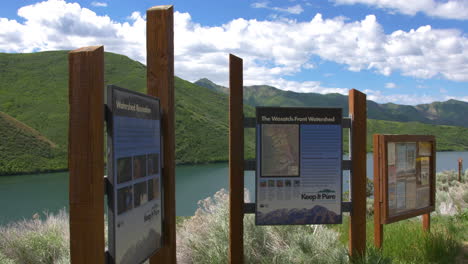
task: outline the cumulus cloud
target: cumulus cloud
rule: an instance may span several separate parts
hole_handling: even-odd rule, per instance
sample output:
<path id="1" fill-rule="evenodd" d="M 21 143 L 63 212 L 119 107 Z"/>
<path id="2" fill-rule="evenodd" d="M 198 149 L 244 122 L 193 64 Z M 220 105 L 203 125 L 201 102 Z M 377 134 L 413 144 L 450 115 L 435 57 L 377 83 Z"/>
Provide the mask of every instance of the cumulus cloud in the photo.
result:
<path id="1" fill-rule="evenodd" d="M 235 19 L 219 26 L 204 26 L 193 21 L 189 13 L 174 12 L 175 48 L 175 74 L 190 81 L 194 81 L 202 77 L 206 77 L 221 85 L 227 85 L 228 71 L 228 54 L 232 53 L 244 59 L 244 81 L 245 85 L 266 84 L 291 91 L 324 93 L 335 92 L 347 94 L 347 87 L 328 87 L 319 82 L 313 81 L 300 82 L 287 80 L 296 73 L 315 67 L 317 58 L 345 65 L 351 71 L 370 71 L 387 76 L 395 72 L 408 76 L 425 79 L 432 78 L 442 78 L 458 81 L 468 81 L 468 39 L 460 31 L 449 29 L 436 29 L 426 26 L 408 31 L 397 31 L 386 35 L 374 15 L 370 15 L 360 21 L 348 21 L 341 17 L 325 19 L 319 14 L 309 21 L 299 22 L 292 20 L 266 21 Z M 49 50 L 70 49 L 93 45 L 104 45 L 106 51 L 123 54 L 142 63 L 146 63 L 146 23 L 144 15 L 137 12 L 132 13 L 127 22 L 117 22 L 106 16 L 100 16 L 91 10 L 83 7 L 76 3 L 68 3 L 63 0 L 50 0 L 19 8 L 18 14 L 25 22 L 0 18 L 0 52 L 28 52 Z M 374 93 L 372 97 L 376 99 L 383 94 Z"/>
<path id="2" fill-rule="evenodd" d="M 92 2 L 91 5 L 97 7 L 107 7 L 108 5 L 107 3 L 103 2 Z"/>
<path id="3" fill-rule="evenodd" d="M 367 94 L 367 99 L 380 103 L 388 103 L 390 102 L 407 105 L 428 104 L 437 101 L 446 101 L 451 99 L 455 99 L 455 100 L 468 102 L 468 96 L 463 97 L 459 97 L 451 96 L 446 94 L 437 96 L 422 93 L 404 94 L 385 94 L 380 91 L 372 90 L 364 90 L 363 92 Z"/>
<path id="4" fill-rule="evenodd" d="M 397 87 L 397 85 L 395 84 L 396 83 L 390 82 L 385 84 L 385 88 L 392 89 Z"/>
<path id="5" fill-rule="evenodd" d="M 393 12 L 397 12 L 408 15 L 414 15 L 419 12 L 434 17 L 446 19 L 467 20 L 468 18 L 468 1 L 464 0 L 447 0 L 443 1 L 431 0 L 416 0 L 412 1 L 402 0 L 328 0 L 334 2 L 337 4 L 344 4 L 348 5 L 357 4 L 363 4 L 389 10 Z"/>
<path id="6" fill-rule="evenodd" d="M 296 14 L 301 14 L 304 10 L 300 4 L 297 4 L 293 6 L 287 7 L 274 7 L 270 6 L 268 1 L 264 1 L 262 2 L 255 2 L 251 4 L 251 7 L 256 8 L 263 8 L 286 13 L 293 14 L 298 15 Z"/>

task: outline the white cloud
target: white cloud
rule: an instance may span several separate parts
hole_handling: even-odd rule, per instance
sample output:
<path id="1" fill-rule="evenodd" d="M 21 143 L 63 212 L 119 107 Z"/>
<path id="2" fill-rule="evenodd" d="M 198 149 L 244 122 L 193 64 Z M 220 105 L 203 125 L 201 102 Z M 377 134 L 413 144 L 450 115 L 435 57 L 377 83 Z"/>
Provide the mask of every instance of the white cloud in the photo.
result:
<path id="1" fill-rule="evenodd" d="M 371 15 L 360 21 L 348 21 L 341 17 L 324 20 L 319 13 L 311 21 L 299 22 L 293 20 L 265 21 L 236 19 L 219 26 L 204 26 L 194 22 L 188 13 L 174 12 L 175 48 L 175 74 L 190 81 L 206 77 L 219 84 L 228 85 L 228 54 L 232 53 L 244 59 L 244 81 L 245 85 L 266 84 L 291 91 L 324 93 L 333 92 L 347 94 L 347 87 L 328 87 L 316 81 L 297 82 L 286 80 L 305 69 L 309 69 L 316 65 L 312 58 L 319 58 L 344 65 L 351 71 L 369 70 L 384 75 L 389 75 L 395 72 L 422 79 L 437 78 L 459 81 L 468 81 L 468 39 L 457 30 L 445 29 L 432 29 L 429 25 L 408 31 L 397 31 L 386 35 L 375 17 Z M 100 16 L 91 10 L 74 3 L 67 3 L 63 0 L 49 0 L 21 8 L 17 13 L 25 22 L 0 18 L 0 52 L 28 52 L 49 50 L 70 49 L 93 45 L 104 45 L 106 51 L 123 54 L 142 63 L 146 63 L 146 24 L 145 17 L 137 12 L 132 13 L 128 22 L 119 23 L 106 16 Z M 374 98 L 389 98 L 373 93 Z M 395 100 L 407 100 L 403 97 L 394 97 Z M 415 96 L 413 100 L 425 100 Z"/>
<path id="2" fill-rule="evenodd" d="M 462 97 L 457 97 L 444 94 L 443 96 L 436 96 L 422 93 L 412 94 L 389 94 L 391 95 L 383 94 L 381 91 L 367 90 L 362 91 L 367 94 L 367 99 L 380 103 L 386 103 L 391 102 L 400 104 L 411 105 L 424 104 L 431 103 L 437 101 L 446 101 L 452 99 L 468 102 L 468 96 Z"/>
<path id="3" fill-rule="evenodd" d="M 300 4 L 297 4 L 293 6 L 287 7 L 272 7 L 270 6 L 268 1 L 264 1 L 260 2 L 255 2 L 251 4 L 251 7 L 256 8 L 261 8 L 268 9 L 276 11 L 281 12 L 298 15 L 299 14 L 301 14 L 304 10 Z"/>
<path id="4" fill-rule="evenodd" d="M 344 4 L 348 5 L 357 4 L 363 4 L 380 8 L 386 9 L 392 12 L 397 12 L 408 15 L 414 15 L 417 13 L 423 13 L 429 16 L 447 19 L 468 20 L 468 1 L 464 0 L 447 0 L 443 1 L 431 0 L 415 0 L 411 1 L 405 0 L 328 0 L 334 2 L 337 4 Z"/>
<path id="5" fill-rule="evenodd" d="M 390 82 L 385 84 L 385 88 L 392 89 L 397 87 L 397 85 L 395 84 L 396 83 Z"/>
<path id="6" fill-rule="evenodd" d="M 92 2 L 91 5 L 97 7 L 107 7 L 108 5 L 107 3 L 103 2 Z"/>
<path id="7" fill-rule="evenodd" d="M 268 8 L 269 3 L 265 1 L 263 2 L 256 2 L 251 4 L 251 7 L 256 8 Z"/>

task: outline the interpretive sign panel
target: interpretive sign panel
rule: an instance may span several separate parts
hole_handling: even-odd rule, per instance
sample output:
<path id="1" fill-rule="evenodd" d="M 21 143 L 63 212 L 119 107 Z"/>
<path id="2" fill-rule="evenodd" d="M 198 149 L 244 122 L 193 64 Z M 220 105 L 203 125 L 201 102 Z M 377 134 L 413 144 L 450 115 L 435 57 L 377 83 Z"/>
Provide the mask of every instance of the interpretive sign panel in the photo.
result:
<path id="1" fill-rule="evenodd" d="M 342 110 L 327 108 L 297 108 L 257 107 L 256 111 L 257 125 L 257 141 L 256 200 L 256 225 L 339 224 L 341 223 L 342 181 Z"/>
<path id="2" fill-rule="evenodd" d="M 108 193 L 109 251 L 112 262 L 121 264 L 141 263 L 147 259 L 162 246 L 162 198 L 161 181 L 163 180 L 161 170 L 161 117 L 159 99 L 114 86 L 108 86 L 107 93 L 107 104 L 111 114 L 107 118 L 108 126 L 108 177 L 111 187 L 111 194 Z"/>
<path id="3" fill-rule="evenodd" d="M 383 223 L 389 223 L 412 217 L 430 212 L 434 210 L 435 192 L 435 136 L 405 135 L 379 135 L 380 141 L 377 151 L 381 151 L 381 158 L 378 164 L 384 169 L 379 169 L 383 175 L 379 175 L 382 188 L 380 192 L 383 199 Z"/>

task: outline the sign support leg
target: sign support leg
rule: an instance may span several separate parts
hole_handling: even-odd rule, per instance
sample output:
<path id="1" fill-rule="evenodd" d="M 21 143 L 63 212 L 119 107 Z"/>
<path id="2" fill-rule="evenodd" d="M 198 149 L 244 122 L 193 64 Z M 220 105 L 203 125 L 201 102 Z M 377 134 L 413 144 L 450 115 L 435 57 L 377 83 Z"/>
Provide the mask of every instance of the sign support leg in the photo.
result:
<path id="1" fill-rule="evenodd" d="M 367 120 L 366 107 L 366 95 L 352 88 L 349 93 L 349 113 L 352 118 L 352 129 L 351 148 L 350 152 L 352 163 L 351 178 L 351 192 L 352 210 L 350 214 L 349 249 L 351 257 L 357 257 L 365 255 L 366 245 L 366 187 L 367 183 L 366 170 L 366 139 L 367 133 L 366 124 Z"/>
<path id="2" fill-rule="evenodd" d="M 104 46 L 95 46 L 74 50 L 69 53 L 69 135 L 68 149 L 69 175 L 70 235 L 70 259 L 72 264 L 87 263 L 105 263 L 104 219 L 104 138 L 103 134 L 104 128 L 104 112 L 103 108 L 104 96 Z"/>
<path id="3" fill-rule="evenodd" d="M 431 231 L 430 230 L 430 213 L 426 213 L 428 214 L 423 214 L 422 216 L 423 230 L 427 232 Z"/>
<path id="4" fill-rule="evenodd" d="M 243 231 L 244 199 L 244 137 L 243 114 L 243 60 L 231 54 L 229 55 L 229 66 L 230 70 L 229 81 L 229 168 L 229 257 L 229 263 L 236 264 L 242 264 L 244 259 L 243 248 Z"/>
<path id="5" fill-rule="evenodd" d="M 381 157 L 380 149 L 379 147 L 380 141 L 379 135 L 373 135 L 373 142 L 374 150 L 373 154 L 374 170 L 374 175 L 373 179 L 374 183 L 374 243 L 375 247 L 379 249 L 382 248 L 383 240 L 384 236 L 383 235 L 383 226 L 381 222 L 382 209 L 381 196 L 382 191 L 380 187 L 381 180 L 380 175 L 384 175 L 379 172 L 379 165 Z"/>
<path id="6" fill-rule="evenodd" d="M 169 264 L 176 263 L 176 230 L 175 217 L 176 219 L 175 202 L 175 125 L 174 102 L 174 35 L 173 6 L 157 6 L 147 10 L 147 94 L 160 98 L 161 108 L 163 115 L 162 122 L 163 148 L 163 196 L 164 194 L 163 246 L 159 252 L 149 259 L 151 264 L 162 263 Z"/>

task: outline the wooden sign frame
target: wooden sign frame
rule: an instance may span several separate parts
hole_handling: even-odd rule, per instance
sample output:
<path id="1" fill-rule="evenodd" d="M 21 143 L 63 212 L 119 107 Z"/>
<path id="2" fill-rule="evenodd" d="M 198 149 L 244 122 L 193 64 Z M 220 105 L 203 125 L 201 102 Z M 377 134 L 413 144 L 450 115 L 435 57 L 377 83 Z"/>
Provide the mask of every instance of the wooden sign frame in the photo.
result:
<path id="1" fill-rule="evenodd" d="M 423 229 L 428 231 L 430 226 L 430 213 L 435 210 L 435 190 L 436 140 L 434 136 L 428 135 L 390 135 L 374 134 L 373 138 L 374 144 L 374 222 L 375 244 L 379 249 L 382 245 L 383 241 L 383 224 L 388 224 L 414 217 L 423 215 Z M 429 157 L 429 205 L 424 207 L 414 209 L 398 213 L 394 215 L 390 215 L 389 207 L 389 186 L 388 143 L 409 143 L 416 142 L 416 152 L 415 154 L 416 170 L 415 174 L 417 178 L 420 167 L 417 162 L 419 156 L 419 142 L 430 142 L 431 146 L 430 155 L 424 155 L 421 157 Z M 395 157 L 395 167 L 397 161 Z"/>

